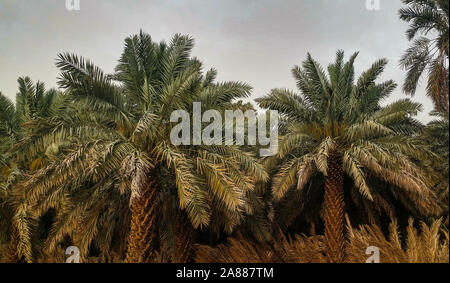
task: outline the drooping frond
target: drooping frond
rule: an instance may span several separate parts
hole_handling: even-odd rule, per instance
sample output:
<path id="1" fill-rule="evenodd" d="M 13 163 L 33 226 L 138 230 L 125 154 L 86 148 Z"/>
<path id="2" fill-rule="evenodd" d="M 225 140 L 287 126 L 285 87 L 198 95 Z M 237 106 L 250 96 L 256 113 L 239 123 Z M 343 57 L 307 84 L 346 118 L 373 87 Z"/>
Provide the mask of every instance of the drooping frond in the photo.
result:
<path id="1" fill-rule="evenodd" d="M 448 75 L 449 43 L 449 4 L 443 0 L 403 0 L 405 6 L 399 10 L 400 18 L 409 24 L 409 28 L 406 33 L 409 41 L 414 41 L 410 47 L 405 53 L 400 62 L 403 67 L 407 70 L 407 76 L 403 88 L 406 93 L 411 95 L 415 94 L 421 76 L 428 68 L 427 95 L 433 100 L 436 111 L 443 111 L 448 113 L 449 109 Z"/>
<path id="2" fill-rule="evenodd" d="M 58 54 L 56 65 L 61 71 L 58 83 L 61 88 L 68 90 L 70 95 L 79 102 L 82 107 L 87 107 L 100 112 L 108 111 L 115 120 L 118 125 L 125 127 L 129 126 L 129 116 L 124 99 L 120 94 L 117 87 L 113 85 L 109 76 L 105 75 L 101 69 L 88 60 L 69 53 Z"/>
<path id="3" fill-rule="evenodd" d="M 317 118 L 313 110 L 305 103 L 301 97 L 294 93 L 286 89 L 273 89 L 270 94 L 266 96 L 255 100 L 262 108 L 269 109 L 277 110 L 280 114 L 286 116 L 294 121 L 315 122 Z"/>
<path id="4" fill-rule="evenodd" d="M 297 189 L 301 191 L 316 170 L 314 159 L 314 156 L 310 155 L 307 155 L 302 157 L 295 159 L 290 160 L 282 165 L 277 173 L 273 178 L 273 182 L 272 186 L 273 194 L 276 200 L 281 200 L 286 194 L 289 189 L 295 185 L 297 185 Z"/>
<path id="5" fill-rule="evenodd" d="M 407 72 L 407 76 L 404 83 L 403 88 L 404 92 L 408 94 L 414 94 L 417 88 L 419 80 L 425 70 L 427 65 L 431 62 L 432 59 L 429 48 L 430 42 L 427 38 L 422 37 L 415 40 L 412 45 L 405 53 L 401 59 L 400 62 Z"/>

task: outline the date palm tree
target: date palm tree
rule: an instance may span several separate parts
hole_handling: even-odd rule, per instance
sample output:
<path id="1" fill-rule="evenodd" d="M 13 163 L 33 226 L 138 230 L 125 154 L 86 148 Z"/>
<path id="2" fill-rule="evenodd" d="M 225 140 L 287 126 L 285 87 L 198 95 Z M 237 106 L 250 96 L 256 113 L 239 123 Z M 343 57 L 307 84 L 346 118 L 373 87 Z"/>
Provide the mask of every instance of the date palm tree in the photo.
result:
<path id="1" fill-rule="evenodd" d="M 59 54 L 57 64 L 61 71 L 58 85 L 66 91 L 68 103 L 62 114 L 40 125 L 35 135 L 21 145 L 34 150 L 52 152 L 53 159 L 46 167 L 36 172 L 23 186 L 24 198 L 36 205 L 38 215 L 55 206 L 59 212 L 49 237 L 50 248 L 55 249 L 66 235 L 75 235 L 71 238 L 80 248 L 83 255 L 87 255 L 92 244 L 100 241 L 107 252 L 115 236 L 121 242 L 125 230 L 127 247 L 126 262 L 147 262 L 167 255 L 156 254 L 157 246 L 171 246 L 168 251 L 174 251 L 176 246 L 183 246 L 190 243 L 176 243 L 188 237 L 178 237 L 173 219 L 188 219 L 193 228 L 218 227 L 229 232 L 240 222 L 244 213 L 251 213 L 246 199 L 256 180 L 264 180 L 268 176 L 252 155 L 241 151 L 237 147 L 215 146 L 174 146 L 169 139 L 173 124 L 169 121 L 173 110 L 185 110 L 191 113 L 194 101 L 218 110 L 225 109 L 237 98 L 248 97 L 251 89 L 248 85 L 238 82 L 215 83 L 216 70 L 211 70 L 203 75 L 201 62 L 190 56 L 194 40 L 188 36 L 175 35 L 169 44 L 153 42 L 148 34 L 142 32 L 126 39 L 124 50 L 114 75 L 107 75 L 89 61 L 71 54 Z M 130 208 L 127 214 L 124 199 Z M 171 261 L 177 261 L 176 256 L 171 256 Z"/>
<path id="2" fill-rule="evenodd" d="M 380 83 L 375 82 L 388 62 L 384 59 L 377 61 L 354 82 L 354 61 L 357 56 L 356 52 L 345 64 L 343 51 L 337 51 L 336 62 L 328 66 L 328 76 L 323 68 L 309 54 L 301 67 L 295 66 L 292 71 L 301 95 L 286 89 L 273 89 L 270 94 L 256 100 L 262 108 L 278 110 L 285 122 L 285 134 L 280 143 L 278 157 L 281 161 L 272 183 L 272 192 L 276 200 L 283 200 L 295 186 L 297 193 L 305 189 L 323 192 L 323 215 L 328 261 L 333 262 L 343 262 L 345 257 L 344 252 L 344 182 L 347 178 L 357 190 L 354 195 L 357 201 L 358 195 L 371 204 L 388 211 L 392 209 L 387 192 L 406 205 L 413 203 L 419 211 L 428 214 L 439 214 L 439 208 L 435 202 L 435 195 L 430 189 L 433 181 L 423 171 L 417 160 L 428 160 L 434 156 L 431 152 L 421 147 L 420 143 L 412 136 L 422 125 L 413 117 L 421 110 L 421 106 L 408 100 L 401 100 L 386 106 L 381 106 L 380 102 L 390 94 L 397 85 L 392 81 Z M 371 184 L 374 179 L 390 185 L 381 190 Z M 325 190 L 318 189 L 317 184 L 324 184 Z M 316 186 L 308 186 L 312 181 Z"/>
<path id="3" fill-rule="evenodd" d="M 405 53 L 401 60 L 401 64 L 407 71 L 407 76 L 403 88 L 406 94 L 415 94 L 421 76 L 426 71 L 428 72 L 427 95 L 434 101 L 436 111 L 449 111 L 449 71 L 449 2 L 446 0 L 402 0 L 406 7 L 399 10 L 400 18 L 410 24 L 407 34 L 408 40 L 414 40 L 412 45 Z"/>
<path id="4" fill-rule="evenodd" d="M 43 160 L 41 155 L 31 151 L 25 159 L 23 152 L 16 150 L 16 146 L 29 132 L 28 125 L 40 119 L 47 119 L 51 117 L 57 107 L 58 93 L 55 89 L 46 90 L 45 85 L 41 82 L 34 83 L 29 77 L 21 77 L 18 79 L 19 91 L 16 96 L 16 105 L 10 100 L 0 93 L 0 177 L 0 216 L 2 224 L 0 229 L 2 234 L 0 235 L 3 241 L 10 242 L 8 254 L 9 260 L 16 261 L 22 257 L 27 258 L 29 254 L 30 250 L 22 245 L 24 242 L 19 237 L 18 229 L 24 224 L 26 216 L 19 207 L 15 207 L 12 198 L 13 192 L 12 188 L 26 172 L 38 169 L 41 165 Z"/>

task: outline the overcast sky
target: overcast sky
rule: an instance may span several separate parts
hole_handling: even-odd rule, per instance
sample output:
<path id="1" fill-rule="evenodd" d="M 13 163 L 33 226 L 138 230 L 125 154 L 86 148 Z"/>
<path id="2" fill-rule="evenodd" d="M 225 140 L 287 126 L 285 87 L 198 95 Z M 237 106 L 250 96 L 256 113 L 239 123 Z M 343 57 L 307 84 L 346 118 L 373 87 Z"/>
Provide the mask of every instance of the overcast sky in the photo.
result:
<path id="1" fill-rule="evenodd" d="M 215 67 L 219 72 L 218 80 L 241 80 L 254 86 L 253 98 L 267 94 L 272 88 L 281 87 L 296 88 L 290 72 L 291 68 L 305 59 L 307 51 L 325 66 L 334 60 L 336 49 L 344 49 L 348 58 L 354 51 L 361 51 L 355 66 L 358 73 L 367 68 L 377 59 L 385 57 L 389 60 L 389 64 L 381 80 L 393 79 L 400 85 L 387 103 L 405 97 L 400 88 L 406 73 L 399 67 L 399 58 L 408 46 L 405 34 L 407 25 L 398 19 L 398 10 L 401 6 L 400 0 L 380 0 L 380 11 L 370 11 L 366 9 L 366 0 L 80 0 L 80 11 L 67 11 L 65 0 L 0 0 L 0 92 L 13 99 L 17 91 L 17 77 L 26 75 L 46 83 L 47 87 L 55 87 L 58 71 L 54 64 L 57 53 L 68 51 L 76 53 L 92 60 L 107 72 L 112 72 L 122 50 L 124 38 L 142 29 L 150 34 L 155 41 L 169 40 L 174 33 L 189 34 L 195 38 L 196 45 L 193 54 L 203 61 L 206 68 Z M 433 108 L 422 87 L 413 99 L 422 103 L 425 109 L 420 116 L 421 121 L 429 121 L 428 114 Z"/>

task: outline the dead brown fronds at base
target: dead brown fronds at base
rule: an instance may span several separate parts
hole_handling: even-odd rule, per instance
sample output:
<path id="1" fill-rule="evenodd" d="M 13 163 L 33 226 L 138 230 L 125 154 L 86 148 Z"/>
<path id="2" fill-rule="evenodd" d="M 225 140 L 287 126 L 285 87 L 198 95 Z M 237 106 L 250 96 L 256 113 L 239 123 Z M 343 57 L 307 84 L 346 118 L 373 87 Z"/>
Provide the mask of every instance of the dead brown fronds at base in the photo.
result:
<path id="1" fill-rule="evenodd" d="M 349 242 L 347 248 L 347 261 L 355 263 L 365 262 L 369 256 L 366 252 L 369 247 L 375 247 L 379 249 L 380 253 L 380 263 L 449 263 L 449 233 L 443 230 L 442 220 L 436 220 L 430 227 L 424 223 L 420 223 L 420 229 L 416 229 L 412 220 L 410 220 L 405 238 L 399 233 L 398 229 L 397 222 L 393 221 L 390 225 L 388 238 L 385 237 L 379 227 L 366 225 L 356 229 L 352 228 L 348 223 Z"/>
<path id="2" fill-rule="evenodd" d="M 442 220 L 438 220 L 429 226 L 424 223 L 420 223 L 420 228 L 415 228 L 412 219 L 408 225 L 406 235 L 402 236 L 398 230 L 397 222 L 393 220 L 390 226 L 389 237 L 385 236 L 379 227 L 366 225 L 354 229 L 347 220 L 348 238 L 346 249 L 346 262 L 353 263 L 365 263 L 373 255 L 368 248 L 373 247 L 379 250 L 379 263 L 449 263 L 449 233 L 443 229 Z M 297 235 L 293 240 L 286 237 L 281 232 L 271 244 L 262 244 L 251 241 L 239 234 L 234 238 L 229 238 L 228 243 L 214 247 L 199 245 L 196 254 L 195 261 L 201 263 L 326 263 L 325 250 L 326 249 L 323 236 L 314 235 L 309 237 L 302 235 Z"/>
<path id="3" fill-rule="evenodd" d="M 227 244 L 219 245 L 215 248 L 208 246 L 198 245 L 195 261 L 201 263 L 208 263 L 212 262 L 223 263 L 298 263 L 327 262 L 324 253 L 325 248 L 322 236 L 313 236 L 309 237 L 297 235 L 294 239 L 289 239 L 280 233 L 271 244 L 261 244 L 250 241 L 239 234 L 234 238 L 230 238 Z"/>

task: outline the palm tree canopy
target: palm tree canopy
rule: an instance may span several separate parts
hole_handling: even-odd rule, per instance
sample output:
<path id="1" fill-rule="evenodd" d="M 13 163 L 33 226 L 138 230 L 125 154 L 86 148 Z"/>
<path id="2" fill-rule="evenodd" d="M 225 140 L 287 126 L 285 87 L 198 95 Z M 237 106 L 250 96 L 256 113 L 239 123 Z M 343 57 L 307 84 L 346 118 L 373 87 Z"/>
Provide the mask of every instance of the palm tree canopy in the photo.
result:
<path id="1" fill-rule="evenodd" d="M 344 63 L 344 52 L 338 50 L 335 63 L 328 65 L 327 72 L 309 54 L 301 66 L 295 66 L 292 71 L 301 95 L 285 89 L 273 89 L 270 94 L 256 100 L 262 108 L 278 110 L 287 122 L 284 136 L 281 140 L 278 157 L 280 161 L 272 186 L 274 197 L 279 200 L 283 199 L 293 186 L 301 194 L 310 182 L 327 174 L 327 160 L 331 153 L 337 152 L 342 156 L 343 166 L 346 176 L 352 179 L 356 191 L 352 191 L 356 197 L 382 208 L 391 215 L 395 212 L 391 200 L 396 198 L 419 214 L 437 214 L 440 208 L 436 206 L 434 193 L 430 189 L 433 183 L 429 176 L 422 174 L 422 166 L 435 156 L 420 143 L 413 135 L 423 127 L 414 117 L 421 109 L 421 105 L 405 98 L 386 106 L 381 105 L 382 101 L 395 89 L 396 85 L 392 80 L 376 84 L 377 79 L 384 69 L 387 63 L 385 59 L 378 60 L 356 80 L 353 64 L 358 54 L 353 54 L 348 61 Z M 390 196 L 377 186 L 375 180 L 380 180 L 389 185 Z M 417 212 L 412 204 L 417 205 Z"/>
<path id="2" fill-rule="evenodd" d="M 178 203 L 178 207 L 185 211 L 194 227 L 201 228 L 211 224 L 211 228 L 220 228 L 230 232 L 239 223 L 245 213 L 252 213 L 247 198 L 257 180 L 267 180 L 267 173 L 251 154 L 243 152 L 236 147 L 216 146 L 200 146 L 196 147 L 176 146 L 170 142 L 170 133 L 173 125 L 170 121 L 170 114 L 175 110 L 192 111 L 193 101 L 218 110 L 233 106 L 233 100 L 249 96 L 252 87 L 240 82 L 215 83 L 216 71 L 212 69 L 203 75 L 201 62 L 190 55 L 194 43 L 192 37 L 176 34 L 169 43 L 154 43 L 148 34 L 141 32 L 126 39 L 123 53 L 113 75 L 107 75 L 90 61 L 75 55 L 66 53 L 58 55 L 57 66 L 61 71 L 58 84 L 65 92 L 65 105 L 59 109 L 55 117 L 36 123 L 32 134 L 21 142 L 20 147 L 28 151 L 48 152 L 49 161 L 45 167 L 37 171 L 22 186 L 23 197 L 40 216 L 51 208 L 56 208 L 58 212 L 57 220 L 48 238 L 49 249 L 53 251 L 66 235 L 73 235 L 84 256 L 88 252 L 90 244 L 94 242 L 107 254 L 114 242 L 113 237 L 123 237 L 129 222 L 128 204 L 141 195 L 151 171 L 156 170 L 162 183 L 158 191 L 160 202 L 168 195 Z M 163 226 L 167 226 L 170 215 L 165 213 L 161 221 Z M 166 231 L 163 236 L 171 235 Z"/>
<path id="3" fill-rule="evenodd" d="M 19 90 L 16 96 L 16 104 L 4 96 L 0 93 L 0 196 L 0 217 L 3 224 L 1 238 L 10 241 L 15 236 L 13 232 L 17 225 L 24 224 L 30 215 L 23 211 L 21 206 L 14 207 L 14 203 L 16 191 L 14 188 L 17 183 L 25 178 L 28 171 L 33 171 L 41 167 L 44 154 L 26 150 L 18 150 L 18 146 L 24 138 L 28 137 L 33 131 L 33 125 L 39 121 L 50 119 L 58 108 L 61 97 L 59 93 L 54 89 L 46 90 L 45 85 L 41 82 L 34 83 L 29 77 L 20 77 L 18 80 Z M 31 239 L 27 229 L 23 234 L 18 246 L 19 253 L 27 259 L 31 259 L 31 248 L 24 243 Z"/>
<path id="4" fill-rule="evenodd" d="M 406 94 L 415 94 L 420 78 L 426 70 L 428 72 L 427 95 L 432 98 L 437 111 L 449 111 L 448 76 L 449 44 L 449 2 L 445 0 L 402 0 L 406 7 L 399 10 L 400 18 L 410 24 L 407 34 L 408 39 L 413 42 L 411 47 L 407 50 L 401 60 L 401 64 L 407 71 L 407 76 L 403 88 Z"/>

